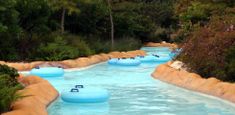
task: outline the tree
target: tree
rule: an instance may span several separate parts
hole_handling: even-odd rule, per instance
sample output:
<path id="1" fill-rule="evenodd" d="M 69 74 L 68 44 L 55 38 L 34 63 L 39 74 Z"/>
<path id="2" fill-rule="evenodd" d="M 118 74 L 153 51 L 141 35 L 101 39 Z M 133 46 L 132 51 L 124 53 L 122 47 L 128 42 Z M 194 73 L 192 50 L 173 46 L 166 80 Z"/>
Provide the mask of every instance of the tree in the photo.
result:
<path id="1" fill-rule="evenodd" d="M 0 0 L 0 47 L 1 45 L 0 54 L 0 59 L 2 60 L 11 58 L 11 59 L 16 57 L 18 56 L 16 52 L 15 54 L 16 48 L 14 47 L 16 44 L 16 42 L 18 38 L 19 34 L 21 30 L 21 29 L 17 24 L 18 22 L 18 18 L 19 12 L 17 12 L 15 8 L 17 1 L 15 0 Z"/>
<path id="2" fill-rule="evenodd" d="M 61 34 L 65 33 L 64 32 L 64 26 L 66 11 L 67 11 L 70 16 L 72 13 L 76 13 L 80 12 L 79 8 L 77 6 L 78 0 L 49 0 L 49 4 L 51 5 L 54 10 L 61 10 L 61 24 L 60 22 Z"/>
<path id="3" fill-rule="evenodd" d="M 110 0 L 107 0 L 108 7 L 110 20 L 111 28 L 111 49 L 115 48 L 114 47 L 114 24 L 113 20 L 112 9 Z"/>

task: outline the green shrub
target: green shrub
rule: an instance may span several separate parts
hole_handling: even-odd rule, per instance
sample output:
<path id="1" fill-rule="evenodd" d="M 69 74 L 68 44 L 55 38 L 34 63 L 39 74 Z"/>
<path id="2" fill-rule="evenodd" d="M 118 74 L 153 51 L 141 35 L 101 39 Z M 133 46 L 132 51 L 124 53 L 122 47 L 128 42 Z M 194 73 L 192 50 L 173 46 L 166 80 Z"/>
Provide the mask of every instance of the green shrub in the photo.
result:
<path id="1" fill-rule="evenodd" d="M 19 90 L 23 88 L 19 83 L 15 84 L 12 84 L 12 79 L 9 75 L 5 74 L 4 75 L 0 75 L 0 87 L 1 85 L 0 92 L 0 114 L 11 110 L 11 104 L 22 97 L 21 95 L 16 93 Z"/>
<path id="2" fill-rule="evenodd" d="M 68 34 L 63 36 L 64 38 L 65 39 L 66 39 L 69 45 L 76 48 L 78 53 L 80 54 L 77 56 L 88 56 L 92 54 L 94 54 L 94 52 L 86 42 L 81 36 Z"/>
<path id="3" fill-rule="evenodd" d="M 19 75 L 16 69 L 8 66 L 6 65 L 1 65 L 0 63 L 0 74 L 8 74 L 10 77 L 15 78 L 19 76 Z"/>
<path id="4" fill-rule="evenodd" d="M 11 79 L 8 81 L 8 84 L 16 85 L 17 83 L 18 85 L 17 78 L 19 75 L 16 69 L 14 68 L 9 67 L 6 65 L 0 65 L 0 75 L 9 75 Z"/>
<path id="5" fill-rule="evenodd" d="M 107 53 L 111 51 L 124 51 L 135 50 L 139 49 L 142 45 L 141 41 L 132 37 L 125 37 L 117 39 L 114 40 L 114 47 L 115 48 L 111 49 L 111 41 L 109 40 L 102 40 L 98 38 L 94 38 L 94 37 L 90 39 L 89 40 L 89 44 L 92 49 L 94 49 L 94 52 L 97 53 Z"/>
<path id="6" fill-rule="evenodd" d="M 127 51 L 140 49 L 141 45 L 142 47 L 141 41 L 138 40 L 132 37 L 124 37 L 122 38 L 121 38 L 115 41 L 115 45 L 113 50 L 118 51 Z"/>
<path id="7" fill-rule="evenodd" d="M 235 25 L 235 20 L 231 20 L 235 18 L 234 17 L 229 16 L 225 16 L 221 17 L 218 17 L 223 19 L 224 20 L 216 20 L 219 18 L 217 17 L 212 18 L 207 28 L 203 27 L 196 30 L 190 34 L 190 38 L 183 44 L 183 51 L 179 57 L 179 59 L 186 63 L 192 71 L 196 72 L 203 76 L 204 77 L 208 78 L 209 77 L 215 77 L 221 80 L 228 81 L 233 81 L 235 80 L 234 73 L 234 51 L 235 41 L 234 37 L 235 35 L 235 31 L 233 30 L 229 30 L 231 24 Z M 223 22 L 228 22 L 227 24 Z"/>
<path id="8" fill-rule="evenodd" d="M 235 82 L 235 46 L 232 46 L 231 49 L 230 47 L 226 53 L 225 62 L 226 62 L 226 66 L 225 71 L 226 69 L 226 75 L 229 76 L 228 79 L 225 80 L 227 80 Z"/>
<path id="9" fill-rule="evenodd" d="M 6 65 L 0 65 L 0 114 L 7 111 L 11 110 L 11 104 L 23 96 L 19 95 L 21 94 L 16 94 L 17 91 L 23 88 L 23 86 L 22 85 L 18 83 L 17 78 L 19 75 L 16 69 L 9 67 Z"/>
<path id="10" fill-rule="evenodd" d="M 169 39 L 167 37 L 167 30 L 164 28 L 157 28 L 155 32 L 151 33 L 148 39 L 149 41 L 154 42 L 158 42 L 165 41 L 169 42 Z"/>
<path id="11" fill-rule="evenodd" d="M 71 35 L 69 34 L 61 35 L 57 33 L 54 33 L 50 35 L 47 37 L 51 40 L 44 43 L 41 43 L 41 44 L 35 53 L 31 55 L 31 59 L 35 60 L 39 60 L 56 61 L 68 59 L 71 59 L 76 58 L 82 56 L 88 56 L 92 54 L 93 54 L 93 52 L 86 43 L 86 42 L 82 40 L 79 36 Z"/>
<path id="12" fill-rule="evenodd" d="M 76 48 L 72 47 L 67 45 L 65 40 L 63 40 L 63 38 L 59 36 L 57 36 L 54 41 L 54 42 L 47 43 L 45 44 L 41 44 L 41 46 L 37 49 L 39 50 L 37 50 L 39 54 L 40 54 L 38 58 L 41 60 L 53 61 L 62 60 L 70 58 L 76 58 L 74 57 L 78 56 L 78 52 Z"/>
<path id="13" fill-rule="evenodd" d="M 111 51 L 111 42 L 106 40 L 102 40 L 98 38 L 94 37 L 94 38 L 88 40 L 88 43 L 91 48 L 92 49 L 93 49 L 95 53 L 107 53 Z"/>

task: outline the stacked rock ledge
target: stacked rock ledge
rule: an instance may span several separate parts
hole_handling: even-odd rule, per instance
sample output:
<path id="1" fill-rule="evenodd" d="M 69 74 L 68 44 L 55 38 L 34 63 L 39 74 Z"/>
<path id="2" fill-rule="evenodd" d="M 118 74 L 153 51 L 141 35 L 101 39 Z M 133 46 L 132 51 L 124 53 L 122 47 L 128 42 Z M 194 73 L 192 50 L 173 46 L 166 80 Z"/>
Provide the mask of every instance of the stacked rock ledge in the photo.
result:
<path id="1" fill-rule="evenodd" d="M 65 69 L 70 68 L 80 68 L 95 64 L 109 60 L 111 58 L 123 58 L 123 57 L 127 58 L 134 57 L 138 55 L 144 56 L 145 55 L 146 55 L 145 51 L 140 50 L 136 50 L 134 51 L 122 52 L 114 51 L 116 52 L 111 52 L 107 54 L 103 53 L 94 55 L 87 57 L 80 57 L 76 59 L 72 59 L 60 61 L 36 61 L 27 63 L 21 62 L 13 62 L 15 63 L 10 62 L 0 61 L 0 64 L 5 64 L 18 70 L 19 71 L 28 71 L 38 66 L 41 67 L 49 67 L 47 66 L 56 67 L 61 67 Z"/>
<path id="2" fill-rule="evenodd" d="M 178 69 L 172 68 L 170 65 L 173 63 L 169 62 L 165 64 L 163 64 L 158 66 L 152 74 L 152 78 L 153 77 L 164 82 L 178 86 L 184 88 L 195 91 L 210 95 L 218 97 L 222 99 L 227 100 L 231 102 L 235 103 L 235 84 L 233 83 L 229 83 L 221 81 L 215 78 L 211 77 L 207 79 L 201 77 L 200 75 L 193 73 L 188 72 L 182 69 Z"/>
<path id="3" fill-rule="evenodd" d="M 21 94 L 22 96 L 26 96 L 12 104 L 12 111 L 5 113 L 1 114 L 4 115 L 47 115 L 47 106 L 57 98 L 59 94 L 58 93 L 56 89 L 46 80 L 43 79 L 39 77 L 34 76 L 31 76 L 27 77 L 23 77 L 20 82 L 24 85 L 25 85 L 25 88 L 23 90 L 19 90 L 17 93 Z"/>
<path id="4" fill-rule="evenodd" d="M 169 43 L 163 42 L 159 43 L 149 42 L 147 43 L 143 46 L 148 47 L 168 47 L 174 49 L 178 48 L 178 45 L 173 43 Z"/>

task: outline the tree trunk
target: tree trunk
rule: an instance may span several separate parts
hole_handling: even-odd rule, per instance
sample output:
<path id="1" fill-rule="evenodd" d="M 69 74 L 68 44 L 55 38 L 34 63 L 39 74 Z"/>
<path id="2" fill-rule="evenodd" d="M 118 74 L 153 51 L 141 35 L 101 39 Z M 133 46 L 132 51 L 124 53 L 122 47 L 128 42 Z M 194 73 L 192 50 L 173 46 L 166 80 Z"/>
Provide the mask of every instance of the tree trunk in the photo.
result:
<path id="1" fill-rule="evenodd" d="M 66 12 L 65 8 L 62 9 L 61 22 L 61 26 L 60 24 L 61 30 L 61 34 L 65 33 L 64 32 L 64 28 L 65 14 L 65 10 Z"/>
<path id="2" fill-rule="evenodd" d="M 111 28 L 111 48 L 113 51 L 114 45 L 114 24 L 113 20 L 112 11 L 110 0 L 107 0 L 108 5 L 109 9 L 109 13 Z"/>

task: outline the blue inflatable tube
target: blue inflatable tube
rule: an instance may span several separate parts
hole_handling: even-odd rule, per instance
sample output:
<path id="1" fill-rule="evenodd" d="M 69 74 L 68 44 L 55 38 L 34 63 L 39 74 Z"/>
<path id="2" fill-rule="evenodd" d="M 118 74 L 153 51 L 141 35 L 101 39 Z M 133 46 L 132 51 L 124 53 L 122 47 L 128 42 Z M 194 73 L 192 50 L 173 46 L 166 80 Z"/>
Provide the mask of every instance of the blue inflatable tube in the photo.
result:
<path id="1" fill-rule="evenodd" d="M 135 57 L 142 62 L 156 62 L 158 57 L 157 56 L 149 55 L 147 56 L 141 56 Z"/>
<path id="2" fill-rule="evenodd" d="M 112 64 L 111 65 L 117 64 L 118 58 L 113 58 L 109 60 L 108 59 L 108 64 Z"/>
<path id="3" fill-rule="evenodd" d="M 137 66 L 141 64 L 141 61 L 137 59 L 133 58 L 133 59 L 128 58 L 126 59 L 122 59 L 118 60 L 116 64 L 122 66 Z"/>
<path id="4" fill-rule="evenodd" d="M 73 103 L 98 103 L 105 102 L 109 99 L 109 95 L 108 91 L 104 89 L 98 88 L 86 87 L 88 88 L 74 88 L 67 90 L 66 90 L 61 93 L 61 97 L 63 101 Z"/>
<path id="5" fill-rule="evenodd" d="M 33 75 L 39 76 L 42 77 L 59 77 L 64 75 L 64 71 L 63 68 L 53 67 L 44 67 L 40 68 L 35 68 L 30 71 L 30 74 Z"/>
<path id="6" fill-rule="evenodd" d="M 168 55 L 172 58 L 173 58 L 177 56 L 177 54 L 172 52 Z"/>

